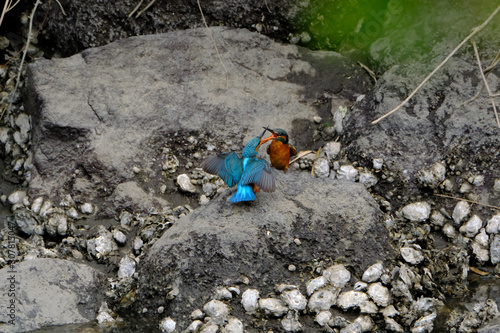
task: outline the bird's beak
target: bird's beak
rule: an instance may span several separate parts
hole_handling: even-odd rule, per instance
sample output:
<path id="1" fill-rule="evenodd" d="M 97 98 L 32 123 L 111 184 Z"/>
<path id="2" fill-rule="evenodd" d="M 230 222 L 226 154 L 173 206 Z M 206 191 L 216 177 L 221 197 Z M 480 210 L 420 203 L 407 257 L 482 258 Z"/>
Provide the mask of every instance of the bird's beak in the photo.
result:
<path id="1" fill-rule="evenodd" d="M 271 136 L 268 137 L 264 139 L 261 139 L 260 143 L 259 144 L 256 149 L 256 152 L 260 147 L 261 145 L 268 141 L 272 140 L 279 137 L 278 136 L 278 135 L 273 132 L 273 131 L 269 129 L 265 129 L 268 130 L 272 133 Z M 265 132 L 264 130 L 264 132 L 263 135 Z"/>

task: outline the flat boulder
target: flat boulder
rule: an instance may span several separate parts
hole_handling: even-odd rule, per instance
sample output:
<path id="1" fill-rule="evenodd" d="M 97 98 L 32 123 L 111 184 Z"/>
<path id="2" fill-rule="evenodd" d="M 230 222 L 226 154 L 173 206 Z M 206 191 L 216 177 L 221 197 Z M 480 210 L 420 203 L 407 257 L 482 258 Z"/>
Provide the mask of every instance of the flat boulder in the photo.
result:
<path id="1" fill-rule="evenodd" d="M 49 326 L 84 323 L 95 320 L 100 305 L 100 301 L 103 297 L 102 291 L 103 285 L 103 275 L 87 265 L 65 260 L 43 258 L 28 260 L 5 267 L 0 270 L 0 278 L 4 287 L 0 297 L 0 301 L 4 308 L 0 315 L 0 331 L 5 333 L 16 332 L 25 332 Z"/>
<path id="2" fill-rule="evenodd" d="M 46 195 L 52 198 L 61 198 L 70 193 L 76 201 L 83 202 L 91 199 L 99 206 L 104 205 L 99 211 L 100 216 L 113 216 L 123 200 L 122 184 L 135 188 L 126 199 L 131 209 L 147 212 L 152 208 L 159 212 L 174 201 L 169 195 L 178 195 L 175 179 L 191 165 L 199 165 L 203 157 L 215 150 L 239 150 L 250 139 L 260 133 L 263 126 L 286 128 L 298 147 L 307 150 L 314 140 L 312 127 L 321 112 L 316 107 L 318 98 L 325 98 L 325 92 L 352 95 L 353 91 L 361 93 L 370 86 L 368 75 L 354 62 L 334 52 L 314 52 L 292 45 L 279 44 L 264 36 L 241 29 L 211 28 L 224 65 L 220 62 L 206 29 L 196 29 L 165 34 L 127 38 L 105 46 L 86 50 L 69 58 L 35 61 L 29 66 L 27 111 L 32 116 L 32 135 L 33 167 L 29 172 L 29 193 L 31 197 Z M 324 111 L 330 116 L 328 106 Z"/>
<path id="3" fill-rule="evenodd" d="M 273 291 L 276 286 L 283 283 L 301 286 L 305 295 L 305 281 L 314 276 L 315 263 L 331 264 L 337 259 L 349 266 L 354 274 L 361 276 L 363 271 L 375 262 L 394 259 L 394 252 L 388 242 L 388 232 L 381 220 L 381 213 L 375 201 L 361 184 L 347 181 L 314 178 L 309 173 L 290 171 L 277 174 L 277 190 L 273 193 L 257 193 L 257 200 L 249 204 L 233 204 L 227 201 L 235 189 L 230 189 L 219 195 L 208 204 L 177 221 L 153 246 L 140 266 L 137 310 L 149 309 L 152 314 L 160 306 L 183 327 L 185 320 L 193 310 L 202 306 L 220 285 L 231 286 L 247 283 L 243 288 L 256 288 L 264 295 Z M 233 304 L 233 313 L 244 312 L 239 304 Z M 291 264 L 297 269 L 292 271 L 288 269 Z"/>

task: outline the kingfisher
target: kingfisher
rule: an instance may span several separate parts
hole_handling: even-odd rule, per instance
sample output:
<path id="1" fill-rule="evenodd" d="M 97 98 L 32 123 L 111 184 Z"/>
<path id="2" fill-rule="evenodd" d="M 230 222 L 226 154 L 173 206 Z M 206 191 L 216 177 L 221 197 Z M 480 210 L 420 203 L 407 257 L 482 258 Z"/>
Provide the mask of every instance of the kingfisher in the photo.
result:
<path id="1" fill-rule="evenodd" d="M 228 201 L 235 203 L 245 201 L 252 201 L 256 198 L 255 193 L 260 189 L 266 192 L 275 192 L 275 179 L 269 164 L 266 160 L 256 158 L 261 142 L 262 137 L 268 129 L 266 128 L 262 134 L 250 140 L 244 148 L 240 158 L 235 152 L 222 153 L 218 155 L 209 157 L 201 163 L 202 169 L 208 173 L 218 175 L 230 187 L 238 185 L 236 193 Z"/>
<path id="2" fill-rule="evenodd" d="M 271 162 L 271 166 L 279 170 L 282 170 L 286 173 L 288 169 L 290 160 L 291 157 L 297 155 L 297 151 L 296 148 L 289 144 L 289 138 L 287 132 L 283 129 L 278 128 L 274 129 L 265 128 L 272 133 L 268 138 L 261 140 L 260 145 L 270 140 L 272 140 L 271 144 L 267 148 L 267 154 L 269 154 Z"/>

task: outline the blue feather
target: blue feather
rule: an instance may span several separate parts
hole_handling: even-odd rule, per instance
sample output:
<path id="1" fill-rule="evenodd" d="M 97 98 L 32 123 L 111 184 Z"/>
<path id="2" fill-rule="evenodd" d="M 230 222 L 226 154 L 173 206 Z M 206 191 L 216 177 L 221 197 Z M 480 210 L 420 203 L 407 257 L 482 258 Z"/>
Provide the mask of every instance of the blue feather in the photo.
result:
<path id="1" fill-rule="evenodd" d="M 256 199 L 256 197 L 253 191 L 253 186 L 247 185 L 242 185 L 238 184 L 237 190 L 235 194 L 229 199 L 229 201 L 235 203 L 245 201 L 252 201 Z"/>

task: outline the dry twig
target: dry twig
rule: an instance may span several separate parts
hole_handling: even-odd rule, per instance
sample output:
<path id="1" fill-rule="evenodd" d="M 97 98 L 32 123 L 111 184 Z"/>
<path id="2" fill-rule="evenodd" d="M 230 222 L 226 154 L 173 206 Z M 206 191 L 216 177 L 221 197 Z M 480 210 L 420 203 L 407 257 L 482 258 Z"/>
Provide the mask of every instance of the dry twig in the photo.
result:
<path id="1" fill-rule="evenodd" d="M 12 4 L 12 0 L 6 0 L 4 6 L 4 7 L 1 14 L 0 15 L 0 26 L 6 13 L 14 8 L 20 1 L 21 0 L 17 0 L 14 4 Z"/>
<path id="2" fill-rule="evenodd" d="M 27 39 L 20 65 L 18 70 L 18 74 L 15 87 L 10 96 L 9 104 L 7 108 L 3 110 L 1 116 L 0 114 L 0 118 L 1 120 L 6 110 L 9 110 L 11 107 L 16 94 L 16 92 L 21 81 L 22 70 L 23 66 L 29 47 L 32 37 L 32 31 L 33 21 L 38 4 L 39 6 L 40 0 L 36 0 L 33 10 L 30 16 L 29 27 Z"/>
<path id="3" fill-rule="evenodd" d="M 436 196 L 453 199 L 463 201 L 469 202 L 475 204 L 481 205 L 482 206 L 491 208 L 498 209 L 500 210 L 500 207 L 481 203 L 476 201 L 465 199 L 457 197 L 440 194 L 435 193 L 434 195 Z"/>
<path id="4" fill-rule="evenodd" d="M 491 101 L 493 108 L 498 127 L 500 128 L 500 121 L 498 117 L 498 114 L 493 96 L 493 95 L 490 88 L 481 65 L 481 61 L 476 44 L 474 38 L 471 39 L 471 40 L 474 50 L 475 55 L 477 60 L 480 73 L 487 91 Z"/>
<path id="5" fill-rule="evenodd" d="M 374 81 L 375 84 L 377 81 L 375 73 L 369 68 L 365 65 L 362 63 L 358 61 L 358 63 L 370 76 Z"/>
<path id="6" fill-rule="evenodd" d="M 494 11 L 480 26 L 473 28 L 471 32 L 451 53 L 430 73 L 412 92 L 405 100 L 392 110 L 388 112 L 382 116 L 372 122 L 373 125 L 377 123 L 386 117 L 400 109 L 403 105 L 407 103 L 416 93 L 452 56 L 469 40 L 486 26 L 491 20 L 500 10 L 500 5 Z"/>
<path id="7" fill-rule="evenodd" d="M 220 62 L 224 69 L 226 76 L 226 85 L 227 87 L 228 76 L 228 72 L 225 66 L 218 49 L 210 30 L 207 23 L 201 7 L 200 0 L 197 0 L 197 2 L 202 18 L 204 24 L 207 30 L 211 40 L 213 44 L 217 54 Z"/>

